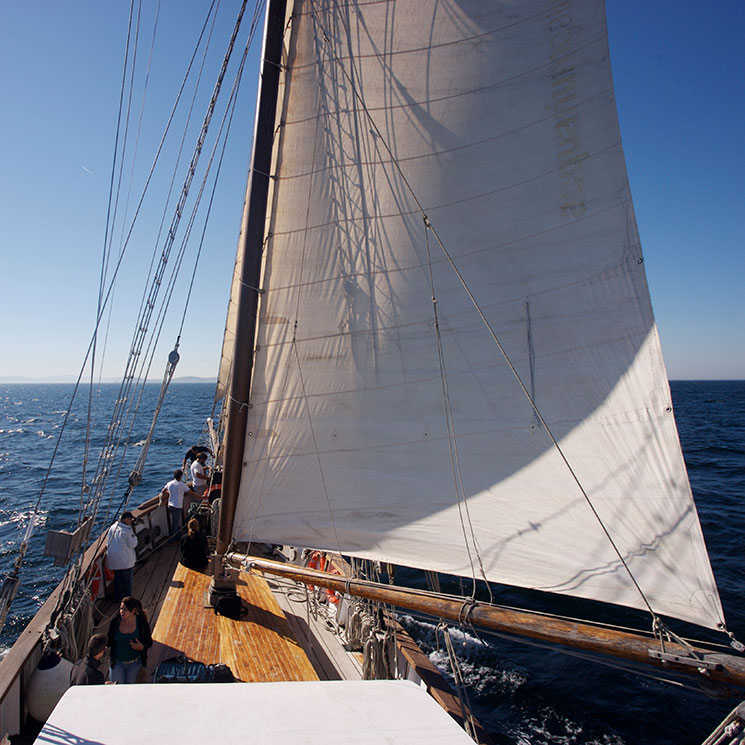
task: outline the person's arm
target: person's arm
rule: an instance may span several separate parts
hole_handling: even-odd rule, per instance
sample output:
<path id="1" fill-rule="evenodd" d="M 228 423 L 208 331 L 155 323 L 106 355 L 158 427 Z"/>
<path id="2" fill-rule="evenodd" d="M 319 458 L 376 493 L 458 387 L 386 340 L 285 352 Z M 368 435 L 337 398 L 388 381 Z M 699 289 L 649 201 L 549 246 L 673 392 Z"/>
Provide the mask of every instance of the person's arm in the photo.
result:
<path id="1" fill-rule="evenodd" d="M 109 650 L 110 664 L 113 665 L 115 661 L 115 634 L 118 627 L 120 616 L 117 614 L 111 622 L 108 629 L 107 638 Z"/>
<path id="2" fill-rule="evenodd" d="M 151 631 L 149 624 L 146 618 L 138 614 L 137 618 L 138 628 L 141 643 L 143 644 L 144 650 L 148 650 L 152 645 L 153 643 Z"/>

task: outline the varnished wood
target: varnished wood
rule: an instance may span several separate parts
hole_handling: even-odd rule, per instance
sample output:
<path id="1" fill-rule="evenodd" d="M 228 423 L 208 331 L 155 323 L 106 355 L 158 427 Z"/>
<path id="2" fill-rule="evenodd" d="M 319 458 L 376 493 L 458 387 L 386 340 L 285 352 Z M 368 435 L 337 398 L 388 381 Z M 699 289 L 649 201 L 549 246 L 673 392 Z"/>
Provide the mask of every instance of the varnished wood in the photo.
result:
<path id="1" fill-rule="evenodd" d="M 189 569 L 179 564 L 175 571 L 153 632 L 154 643 L 147 668 L 152 672 L 161 661 L 180 654 L 206 664 L 227 664 L 236 678 L 244 682 L 318 680 L 313 667 L 293 636 L 289 625 L 265 581 L 259 577 L 241 577 L 238 581 L 237 589 L 247 611 L 238 621 L 216 614 L 211 607 L 205 607 L 210 578 L 207 574 Z"/>
<path id="2" fill-rule="evenodd" d="M 263 559 L 234 554 L 226 558 L 237 563 L 243 562 L 260 571 L 322 586 L 333 590 L 425 613 L 437 617 L 458 622 L 465 622 L 517 636 L 530 638 L 653 666 L 664 670 L 745 687 L 745 658 L 697 647 L 692 650 L 673 642 L 666 642 L 665 650 L 668 654 L 690 659 L 691 652 L 695 652 L 698 659 L 717 667 L 701 675 L 695 666 L 660 661 L 649 654 L 659 646 L 657 641 L 640 633 L 599 626 L 572 620 L 496 606 L 414 591 L 404 588 L 336 576 L 313 570 Z"/>

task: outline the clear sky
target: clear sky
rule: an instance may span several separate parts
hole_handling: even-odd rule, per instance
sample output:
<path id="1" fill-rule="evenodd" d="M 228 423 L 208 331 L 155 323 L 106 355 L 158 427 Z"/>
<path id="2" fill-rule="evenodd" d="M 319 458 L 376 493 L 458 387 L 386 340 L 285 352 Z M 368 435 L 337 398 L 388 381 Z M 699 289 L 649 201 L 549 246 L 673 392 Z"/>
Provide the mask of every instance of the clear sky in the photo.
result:
<path id="1" fill-rule="evenodd" d="M 745 2 L 724 0 L 706 4 L 685 0 L 608 0 L 608 26 L 620 125 L 653 302 L 670 378 L 745 378 Z M 0 377 L 76 375 L 90 337 L 97 296 L 128 5 L 122 0 L 71 0 L 67 3 L 30 1 L 4 4 L 0 36 L 0 75 L 4 114 L 0 119 L 3 176 L 0 182 L 0 251 L 5 318 Z M 182 360 L 177 375 L 215 376 L 239 223 L 246 162 L 226 164 L 226 191 L 219 194 L 205 247 L 211 258 L 201 263 L 181 348 Z M 196 38 L 208 2 L 162 0 L 160 32 L 169 39 Z M 142 290 L 138 279 L 148 271 L 152 241 L 135 232 L 116 289 L 117 297 Z M 109 319 L 105 376 L 118 377 L 123 363 L 120 348 L 130 340 L 133 316 Z M 252 128 L 255 63 L 244 81 L 242 113 L 232 127 L 244 137 Z M 147 100 L 156 104 L 153 121 L 163 121 L 173 100 L 152 73 Z M 186 296 L 193 253 L 187 257 L 176 291 L 176 304 Z M 146 204 L 141 222 L 159 222 L 159 208 Z M 163 331 L 163 339 L 173 343 L 181 312 Z M 236 0 L 224 0 L 223 24 L 231 23 Z M 137 148 L 151 154 L 158 141 L 141 136 Z M 145 16 L 153 16 L 156 0 L 144 0 Z M 119 213 L 115 234 L 118 247 L 123 221 Z M 138 195 L 131 194 L 127 212 L 131 217 Z M 160 377 L 164 356 L 150 376 Z M 138 137 L 129 132 L 130 151 Z"/>

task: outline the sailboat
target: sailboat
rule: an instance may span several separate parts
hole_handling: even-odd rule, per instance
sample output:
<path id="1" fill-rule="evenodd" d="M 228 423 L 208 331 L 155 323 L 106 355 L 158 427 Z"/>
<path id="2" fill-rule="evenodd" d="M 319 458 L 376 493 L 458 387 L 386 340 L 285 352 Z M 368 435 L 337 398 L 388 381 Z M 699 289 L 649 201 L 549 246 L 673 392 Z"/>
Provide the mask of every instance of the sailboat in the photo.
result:
<path id="1" fill-rule="evenodd" d="M 211 591 L 214 598 L 236 581 L 236 568 L 285 577 L 348 599 L 355 597 L 430 613 L 437 618 L 596 652 L 713 682 L 744 684 L 745 658 L 688 642 L 674 627 L 677 621 L 717 631 L 740 652 L 743 648 L 727 629 L 678 441 L 668 381 L 649 296 L 615 108 L 603 4 L 593 1 L 350 3 L 272 0 L 268 4 L 250 175 L 217 384 L 223 419 L 212 439 L 222 482 Z M 496 584 L 636 609 L 648 619 L 648 635 L 503 607 L 476 594 Z M 464 578 L 474 588 L 459 599 L 383 586 L 352 572 L 365 564 L 399 566 Z M 24 677 L 43 644 L 42 629 L 13 659 L 0 709 L 18 709 Z M 93 516 L 84 513 L 67 549 L 77 581 L 88 577 L 102 544 L 88 543 Z M 142 505 L 143 555 L 156 552 L 165 533 L 164 508 L 156 497 Z M 144 345 L 163 275 L 155 276 L 152 296 L 143 304 L 133 347 L 136 359 Z M 73 690 L 47 725 L 59 728 L 93 700 Z M 303 551 L 321 557 L 316 568 L 287 566 Z M 99 706 L 117 706 L 115 694 L 88 691 Z M 274 547 L 282 561 L 255 555 L 256 546 Z M 167 260 L 179 224 L 173 223 L 162 256 Z M 138 463 L 128 483 L 135 488 L 145 466 Z M 178 354 L 170 358 L 163 385 L 173 376 Z M 344 706 L 367 695 L 353 692 Z"/>

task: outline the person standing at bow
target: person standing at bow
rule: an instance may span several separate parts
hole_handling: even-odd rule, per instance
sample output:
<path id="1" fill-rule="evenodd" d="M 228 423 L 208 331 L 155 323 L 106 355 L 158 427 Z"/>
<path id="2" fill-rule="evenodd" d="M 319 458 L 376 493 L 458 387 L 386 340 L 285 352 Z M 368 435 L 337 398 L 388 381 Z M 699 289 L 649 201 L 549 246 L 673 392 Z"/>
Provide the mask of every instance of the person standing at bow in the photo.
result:
<path id="1" fill-rule="evenodd" d="M 213 452 L 207 447 L 203 445 L 193 445 L 185 454 L 182 465 L 182 470 L 186 471 L 190 464 L 197 459 L 197 457 L 200 453 L 204 453 L 211 457 L 214 457 Z"/>
<path id="2" fill-rule="evenodd" d="M 173 472 L 174 478 L 165 485 L 162 491 L 163 496 L 167 495 L 170 532 L 170 536 L 174 536 L 178 532 L 182 525 L 183 521 L 183 509 L 185 496 L 199 497 L 187 484 L 182 481 L 183 472 L 180 468 Z"/>
<path id="3" fill-rule="evenodd" d="M 206 465 L 207 453 L 201 451 L 191 465 L 190 470 L 193 483 L 193 489 L 199 496 L 203 496 L 208 484 L 209 478 L 209 469 Z"/>
<path id="4" fill-rule="evenodd" d="M 122 599 L 118 613 L 111 622 L 108 632 L 108 642 L 110 649 L 110 681 L 117 683 L 135 683 L 139 672 L 147 663 L 147 653 L 152 644 L 152 636 L 149 624 L 141 603 L 137 598 L 129 596 Z"/>
<path id="5" fill-rule="evenodd" d="M 129 511 L 124 511 L 117 522 L 110 527 L 106 535 L 107 552 L 106 561 L 109 569 L 114 572 L 114 600 L 118 601 L 131 593 L 132 589 L 133 570 L 136 559 L 136 548 L 138 540 L 134 533 L 132 526 L 134 519 L 133 514 Z"/>

